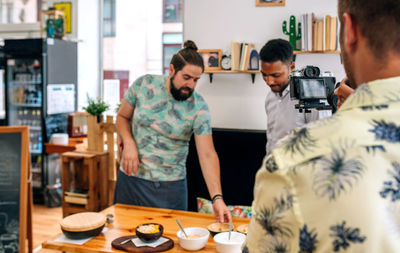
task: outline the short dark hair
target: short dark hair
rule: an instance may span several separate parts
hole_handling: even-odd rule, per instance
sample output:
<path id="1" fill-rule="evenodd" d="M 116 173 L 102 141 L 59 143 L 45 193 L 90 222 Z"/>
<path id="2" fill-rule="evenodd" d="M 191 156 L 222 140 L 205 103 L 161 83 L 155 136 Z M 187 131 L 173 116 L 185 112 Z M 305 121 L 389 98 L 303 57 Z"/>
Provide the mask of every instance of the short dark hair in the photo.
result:
<path id="1" fill-rule="evenodd" d="M 338 13 L 342 26 L 343 24 L 343 14 L 348 12 L 358 25 L 360 29 L 361 34 L 366 38 L 367 42 L 375 57 L 383 59 L 388 52 L 400 52 L 400 33 L 398 30 L 400 26 L 400 4 L 399 0 L 338 0 Z"/>
<path id="2" fill-rule="evenodd" d="M 260 52 L 260 57 L 261 61 L 270 63 L 272 62 L 281 61 L 286 64 L 290 64 L 293 60 L 293 48 L 289 42 L 285 40 L 281 39 L 275 39 L 268 41 L 263 47 Z"/>
<path id="3" fill-rule="evenodd" d="M 172 64 L 173 65 L 176 72 L 180 71 L 186 64 L 190 64 L 201 67 L 203 72 L 204 72 L 204 64 L 203 59 L 197 51 L 198 48 L 194 42 L 190 40 L 186 40 L 184 44 L 184 48 L 179 51 L 178 53 L 174 54 L 171 60 L 170 64 Z"/>

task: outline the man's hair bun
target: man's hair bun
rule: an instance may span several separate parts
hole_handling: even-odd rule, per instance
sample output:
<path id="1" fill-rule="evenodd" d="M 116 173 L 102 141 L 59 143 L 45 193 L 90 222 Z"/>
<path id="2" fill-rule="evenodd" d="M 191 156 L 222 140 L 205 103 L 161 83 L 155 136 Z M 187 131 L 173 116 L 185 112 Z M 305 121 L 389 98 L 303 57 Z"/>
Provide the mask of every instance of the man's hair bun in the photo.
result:
<path id="1" fill-rule="evenodd" d="M 203 59 L 199 53 L 197 51 L 198 49 L 194 41 L 189 40 L 185 40 L 183 47 L 178 53 L 174 54 L 172 58 L 170 63 L 172 64 L 176 72 L 182 70 L 185 65 L 189 64 L 201 67 L 203 73 L 204 69 L 204 64 Z"/>
<path id="2" fill-rule="evenodd" d="M 188 40 L 184 42 L 184 49 L 191 49 L 197 51 L 198 48 L 197 47 L 195 43 L 196 42 L 190 41 L 192 40 Z"/>

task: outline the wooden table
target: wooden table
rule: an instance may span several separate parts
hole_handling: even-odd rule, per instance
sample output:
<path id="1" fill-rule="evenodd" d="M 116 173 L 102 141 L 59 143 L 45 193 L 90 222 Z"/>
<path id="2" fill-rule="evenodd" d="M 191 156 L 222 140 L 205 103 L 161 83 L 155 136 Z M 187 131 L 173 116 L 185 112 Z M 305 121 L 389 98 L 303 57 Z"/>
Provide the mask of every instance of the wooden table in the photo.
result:
<path id="1" fill-rule="evenodd" d="M 184 227 L 201 227 L 205 228 L 210 224 L 215 222 L 215 217 L 212 215 L 193 212 L 154 208 L 143 207 L 128 205 L 116 204 L 102 211 L 103 214 L 112 214 L 114 217 L 114 222 L 107 225 L 108 229 L 107 231 L 81 245 L 57 242 L 54 241 L 61 233 L 52 239 L 41 244 L 43 248 L 69 252 L 80 252 L 84 253 L 101 252 L 126 252 L 118 250 L 112 248 L 111 242 L 118 237 L 135 234 L 135 227 L 143 223 L 154 222 L 161 223 L 164 227 L 164 236 L 171 238 L 175 243 L 174 248 L 165 252 L 187 252 L 179 245 L 176 234 L 179 228 L 175 220 L 178 218 Z M 217 252 L 214 242 L 211 235 L 204 249 L 196 252 L 206 253 Z M 248 224 L 250 220 L 243 218 L 233 218 L 234 227 L 244 224 Z"/>

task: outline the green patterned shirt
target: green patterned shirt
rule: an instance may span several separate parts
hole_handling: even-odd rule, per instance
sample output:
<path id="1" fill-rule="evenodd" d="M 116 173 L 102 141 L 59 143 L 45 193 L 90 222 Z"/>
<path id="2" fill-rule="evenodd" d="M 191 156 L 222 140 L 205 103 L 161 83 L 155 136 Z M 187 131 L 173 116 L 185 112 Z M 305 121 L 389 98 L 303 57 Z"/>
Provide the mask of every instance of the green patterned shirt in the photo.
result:
<path id="1" fill-rule="evenodd" d="M 272 252 L 308 252 L 312 253 L 327 252 L 376 252 L 395 253 L 400 252 L 400 76 L 366 83 L 358 87 L 333 116 L 317 121 L 296 129 L 278 143 L 277 148 L 264 160 L 263 165 L 257 173 L 254 191 L 254 200 L 252 204 L 252 218 L 243 252 L 257 253 Z"/>
<path id="2" fill-rule="evenodd" d="M 136 176 L 143 179 L 154 181 L 172 181 L 184 179 L 186 176 L 186 160 L 188 153 L 188 147 L 190 138 L 192 134 L 201 135 L 212 134 L 209 109 L 206 103 L 202 97 L 194 91 L 191 97 L 184 101 L 178 101 L 174 99 L 166 87 L 167 76 L 146 75 L 137 79 L 130 87 L 124 95 L 125 100 L 134 108 L 134 112 L 132 122 L 132 134 L 138 148 L 140 163 Z"/>

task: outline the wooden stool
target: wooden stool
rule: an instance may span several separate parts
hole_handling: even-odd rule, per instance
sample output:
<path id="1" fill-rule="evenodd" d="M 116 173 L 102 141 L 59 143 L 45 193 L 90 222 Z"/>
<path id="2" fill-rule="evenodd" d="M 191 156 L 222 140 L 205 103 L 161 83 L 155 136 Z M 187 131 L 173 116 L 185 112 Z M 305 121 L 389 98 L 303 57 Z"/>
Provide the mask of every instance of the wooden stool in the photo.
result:
<path id="1" fill-rule="evenodd" d="M 108 187 L 108 152 L 84 151 L 74 151 L 72 152 L 66 152 L 62 154 L 62 193 L 63 199 L 62 203 L 63 213 L 63 217 L 67 216 L 74 213 L 89 211 L 99 211 L 107 207 Z M 83 190 L 88 192 L 86 193 L 77 193 L 77 190 Z"/>

